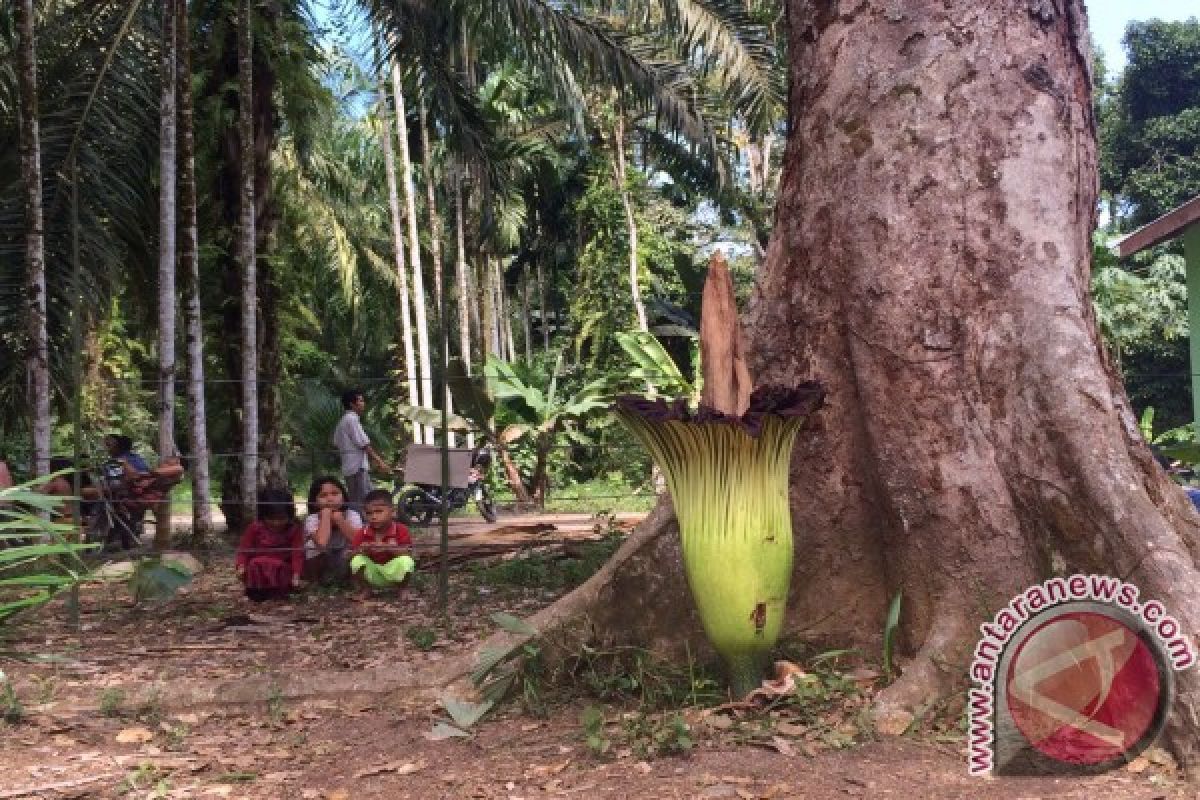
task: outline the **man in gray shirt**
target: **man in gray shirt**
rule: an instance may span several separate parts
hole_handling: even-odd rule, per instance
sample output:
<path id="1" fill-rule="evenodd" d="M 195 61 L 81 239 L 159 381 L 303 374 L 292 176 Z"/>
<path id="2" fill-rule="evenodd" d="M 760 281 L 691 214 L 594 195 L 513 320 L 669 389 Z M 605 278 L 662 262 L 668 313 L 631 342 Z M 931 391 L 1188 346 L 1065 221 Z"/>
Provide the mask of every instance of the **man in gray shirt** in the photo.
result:
<path id="1" fill-rule="evenodd" d="M 360 416 L 365 408 L 365 399 L 361 390 L 353 389 L 342 393 L 342 404 L 345 412 L 336 427 L 333 436 L 333 443 L 340 457 L 341 468 L 347 487 L 349 504 L 361 512 L 363 499 L 373 489 L 369 475 L 369 459 L 384 473 L 390 475 L 391 469 L 372 447 L 370 441 L 361 424 Z"/>

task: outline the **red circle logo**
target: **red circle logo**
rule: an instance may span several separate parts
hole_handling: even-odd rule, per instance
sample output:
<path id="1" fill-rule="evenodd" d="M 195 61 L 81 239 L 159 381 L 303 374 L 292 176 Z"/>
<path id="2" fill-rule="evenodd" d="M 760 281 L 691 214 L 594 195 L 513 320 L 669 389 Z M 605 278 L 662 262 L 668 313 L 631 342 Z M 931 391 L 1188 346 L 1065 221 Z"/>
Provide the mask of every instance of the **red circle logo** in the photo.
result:
<path id="1" fill-rule="evenodd" d="M 1100 765 L 1123 756 L 1128 757 L 1148 743 L 1147 734 L 1160 718 L 1165 688 L 1156 656 L 1140 634 L 1112 616 L 1094 611 L 1074 611 L 1057 616 L 1032 630 L 1011 658 L 1004 683 L 1010 715 L 1019 731 L 1036 750 L 1057 761 L 1084 766 Z"/>

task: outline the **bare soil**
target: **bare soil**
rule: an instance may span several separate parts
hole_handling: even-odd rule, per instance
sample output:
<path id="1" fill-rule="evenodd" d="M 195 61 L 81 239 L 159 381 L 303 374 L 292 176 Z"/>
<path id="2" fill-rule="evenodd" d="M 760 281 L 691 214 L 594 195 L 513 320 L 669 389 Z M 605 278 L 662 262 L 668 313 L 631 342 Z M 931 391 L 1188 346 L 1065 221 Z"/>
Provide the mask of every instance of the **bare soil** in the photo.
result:
<path id="1" fill-rule="evenodd" d="M 738 722 L 714 724 L 708 710 L 684 709 L 693 747 L 684 754 L 653 758 L 634 751 L 620 735 L 622 721 L 640 713 L 628 708 L 605 707 L 614 746 L 601 756 L 588 747 L 580 718 L 585 699 L 552 704 L 543 716 L 532 716 L 513 704 L 475 726 L 470 736 L 433 740 L 430 733 L 445 711 L 422 696 L 363 699 L 329 697 L 293 702 L 269 694 L 248 705 L 175 708 L 170 699 L 179 688 L 278 670 L 358 670 L 382 666 L 399 671 L 424 669 L 495 630 L 489 612 L 529 613 L 555 599 L 553 592 L 483 585 L 467 571 L 453 574 L 447 627 L 436 626 L 436 588 L 431 580 L 403 597 L 377 596 L 359 603 L 348 593 L 310 590 L 281 605 L 256 606 L 241 598 L 228 555 L 214 557 L 195 582 L 169 601 L 133 608 L 124 585 L 85 589 L 78 634 L 60 601 L 18 629 L 0 651 L 58 654 L 61 661 L 32 663 L 0 656 L 0 666 L 12 681 L 24 712 L 19 722 L 0 722 L 0 798 L 137 797 L 323 798 L 331 800 L 366 798 L 823 798 L 850 797 L 942 798 L 1179 798 L 1196 796 L 1168 767 L 1142 759 L 1128 769 L 1088 779 L 973 779 L 966 775 L 962 741 L 941 736 L 876 739 L 860 732 L 838 738 L 814 738 L 796 726 L 773 738 L 735 736 Z M 149 700 L 129 701 L 128 687 L 154 687 Z"/>

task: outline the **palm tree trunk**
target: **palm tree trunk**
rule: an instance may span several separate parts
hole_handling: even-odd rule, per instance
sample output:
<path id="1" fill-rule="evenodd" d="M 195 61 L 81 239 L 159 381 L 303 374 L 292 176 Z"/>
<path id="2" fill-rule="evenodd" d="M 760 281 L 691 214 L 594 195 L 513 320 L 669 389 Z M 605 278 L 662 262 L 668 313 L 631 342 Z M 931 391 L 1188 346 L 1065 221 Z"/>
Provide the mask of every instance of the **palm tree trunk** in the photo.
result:
<path id="1" fill-rule="evenodd" d="M 472 375 L 472 357 L 469 316 L 469 308 L 471 296 L 469 289 L 468 270 L 466 259 L 463 211 L 462 182 L 461 177 L 455 169 L 454 184 L 456 251 L 456 294 L 459 332 L 460 356 L 467 376 Z M 466 433 L 467 448 L 475 448 L 474 433 Z"/>
<path id="2" fill-rule="evenodd" d="M 34 8 L 32 0 L 19 0 L 15 9 L 19 42 L 17 54 L 20 113 L 20 151 L 22 179 L 25 190 L 25 254 L 29 300 L 27 369 L 29 374 L 33 420 L 34 471 L 37 476 L 49 472 L 50 444 L 50 399 L 43 200 L 38 105 Z"/>
<path id="3" fill-rule="evenodd" d="M 406 215 L 408 224 L 408 240 L 413 279 L 414 319 L 416 330 L 419 374 L 420 404 L 427 408 L 434 408 L 430 349 L 426 308 L 426 303 L 420 257 L 420 248 L 414 186 L 408 139 L 408 133 L 404 98 L 399 67 L 393 61 L 392 68 L 392 86 L 395 102 L 395 121 L 399 146 L 401 177 L 404 190 Z M 433 427 L 426 426 L 424 430 L 425 441 L 434 442 Z"/>
<path id="4" fill-rule="evenodd" d="M 243 452 L 241 478 L 242 502 L 246 509 L 242 519 L 251 519 L 257 492 L 258 475 L 257 301 L 255 198 L 255 156 L 253 119 L 252 34 L 252 0 L 240 0 L 238 40 L 238 70 L 239 92 L 238 133 L 240 156 L 240 174 L 239 213 L 237 252 L 241 270 L 241 314 L 242 348 L 241 359 Z"/>
<path id="5" fill-rule="evenodd" d="M 478 277 L 476 282 L 482 306 L 481 312 L 482 316 L 480 332 L 481 360 L 486 363 L 490 356 L 499 356 L 496 332 L 496 320 L 495 297 L 493 286 L 491 255 L 484 254 L 479 264 Z"/>
<path id="6" fill-rule="evenodd" d="M 385 115 L 381 141 L 384 156 L 398 288 L 400 313 L 400 322 L 408 403 L 414 406 L 421 406 L 414 346 L 405 250 L 402 232 L 402 220 L 400 208 L 391 127 Z M 413 422 L 413 441 L 424 444 L 423 427 Z M 381 77 L 381 94 L 386 97 L 386 79 Z"/>
<path id="7" fill-rule="evenodd" d="M 550 330 L 547 303 L 547 293 L 543 263 L 540 258 L 537 263 L 536 275 L 537 279 L 537 288 L 539 303 L 539 320 L 541 325 L 543 345 L 543 351 L 548 354 L 550 349 Z"/>
<path id="8" fill-rule="evenodd" d="M 167 2 L 162 5 L 161 13 L 160 104 L 159 193 L 158 334 L 159 388 L 158 449 L 160 459 L 176 455 L 174 431 L 176 358 L 175 351 L 176 316 L 176 159 L 176 52 L 174 3 Z M 165 502 L 155 509 L 154 549 L 165 549 L 170 539 L 170 502 Z"/>
<path id="9" fill-rule="evenodd" d="M 502 323 L 501 332 L 504 338 L 507 357 L 509 361 L 517 360 L 512 317 L 511 301 L 507 294 L 503 273 L 503 268 L 499 258 L 496 262 L 497 276 L 497 287 L 499 295 L 499 305 L 502 310 L 501 319 Z"/>
<path id="10" fill-rule="evenodd" d="M 636 312 L 639 330 L 645 333 L 649 331 L 645 308 L 642 300 L 639 282 L 638 255 L 638 231 L 626 176 L 624 140 L 624 115 L 618 107 L 615 130 L 615 163 L 614 176 L 621 199 L 625 215 L 628 233 L 630 283 L 632 299 Z"/>
<path id="11" fill-rule="evenodd" d="M 431 257 L 434 268 L 433 276 L 434 280 L 435 305 L 437 310 L 439 330 L 442 324 L 441 315 L 447 313 L 444 303 L 442 240 L 443 231 L 442 220 L 438 207 L 435 188 L 437 175 L 434 166 L 429 134 L 429 121 L 424 98 L 418 98 L 418 109 L 423 161 L 424 178 L 429 229 Z M 447 413 L 453 413 L 453 399 L 449 392 L 444 392 Z M 454 432 L 449 432 L 447 446 L 456 447 L 456 438 Z"/>
<path id="12" fill-rule="evenodd" d="M 183 299 L 187 346 L 189 427 L 191 442 L 191 470 L 193 505 L 193 537 L 198 541 L 207 541 L 213 533 L 213 521 L 210 501 L 209 453 L 204 386 L 204 345 L 199 286 L 197 203 L 194 158 L 194 127 L 191 79 L 190 39 L 187 0 L 176 0 L 176 32 L 179 156 L 178 166 L 180 214 L 180 270 L 186 285 Z"/>
<path id="13" fill-rule="evenodd" d="M 430 240 L 430 250 L 434 269 L 433 276 L 434 280 L 435 304 L 439 314 L 443 313 L 442 221 L 438 208 L 435 189 L 436 179 L 430 143 L 428 115 L 424 99 L 419 97 L 418 102 L 419 122 L 422 148 L 424 177 Z"/>
<path id="14" fill-rule="evenodd" d="M 529 286 L 531 278 L 529 268 L 524 266 L 521 287 L 522 317 L 525 358 L 527 362 L 532 362 L 533 355 L 532 346 L 533 335 L 532 330 L 530 297 Z"/>

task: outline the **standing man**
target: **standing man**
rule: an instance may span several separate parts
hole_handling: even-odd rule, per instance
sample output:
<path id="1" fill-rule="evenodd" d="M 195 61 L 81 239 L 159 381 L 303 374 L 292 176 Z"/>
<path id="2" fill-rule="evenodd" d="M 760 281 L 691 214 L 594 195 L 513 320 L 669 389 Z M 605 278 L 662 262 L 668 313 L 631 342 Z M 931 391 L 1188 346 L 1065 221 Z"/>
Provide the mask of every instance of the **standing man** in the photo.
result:
<path id="1" fill-rule="evenodd" d="M 362 427 L 360 416 L 365 408 L 365 399 L 361 390 L 352 389 L 342 393 L 342 404 L 345 412 L 334 430 L 333 443 L 338 452 L 351 506 L 361 512 L 364 498 L 373 489 L 369 475 L 369 458 L 383 473 L 390 474 L 391 469 L 372 447 L 369 438 Z"/>

